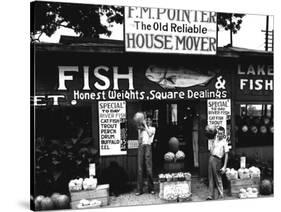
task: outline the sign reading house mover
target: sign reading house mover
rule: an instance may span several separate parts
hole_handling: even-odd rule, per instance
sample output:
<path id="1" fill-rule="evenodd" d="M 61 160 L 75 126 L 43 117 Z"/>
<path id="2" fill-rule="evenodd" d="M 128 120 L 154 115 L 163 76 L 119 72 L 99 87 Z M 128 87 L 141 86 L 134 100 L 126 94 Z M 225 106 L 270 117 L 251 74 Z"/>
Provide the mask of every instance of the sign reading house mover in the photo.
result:
<path id="1" fill-rule="evenodd" d="M 125 7 L 125 46 L 127 52 L 146 52 L 169 53 L 198 54 L 206 54 L 211 55 L 216 54 L 217 38 L 217 27 L 216 12 L 188 10 L 156 8 L 134 7 Z"/>
<path id="2" fill-rule="evenodd" d="M 99 107 L 99 122 L 100 154 L 101 156 L 116 155 L 122 155 L 126 154 L 127 147 L 126 130 L 126 101 L 101 101 L 98 103 Z"/>

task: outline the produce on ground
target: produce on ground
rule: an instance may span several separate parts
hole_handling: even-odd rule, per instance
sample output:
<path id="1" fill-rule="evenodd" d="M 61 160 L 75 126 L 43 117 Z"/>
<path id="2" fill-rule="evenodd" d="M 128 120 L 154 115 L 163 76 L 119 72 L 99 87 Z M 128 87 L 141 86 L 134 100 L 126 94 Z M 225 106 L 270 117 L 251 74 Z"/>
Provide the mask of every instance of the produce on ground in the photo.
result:
<path id="1" fill-rule="evenodd" d="M 101 205 L 101 201 L 95 199 L 93 200 L 81 199 L 83 200 L 80 200 L 77 206 L 77 208 L 81 208 L 96 207 L 100 207 Z"/>
<path id="2" fill-rule="evenodd" d="M 241 190 L 240 188 L 239 197 L 240 198 L 254 198 L 258 197 L 258 190 L 255 188 L 248 187 L 247 189 L 242 188 Z"/>
<path id="3" fill-rule="evenodd" d="M 263 179 L 265 180 L 262 180 L 260 188 L 260 193 L 264 195 L 268 195 L 272 194 L 273 190 L 273 186 L 271 181 L 267 179 Z"/>
<path id="4" fill-rule="evenodd" d="M 35 210 L 45 210 L 62 209 L 67 209 L 71 206 L 69 206 L 70 202 L 70 198 L 67 195 L 58 193 L 54 193 L 50 196 L 52 197 L 46 197 L 42 195 L 37 196 L 34 201 L 35 205 Z"/>

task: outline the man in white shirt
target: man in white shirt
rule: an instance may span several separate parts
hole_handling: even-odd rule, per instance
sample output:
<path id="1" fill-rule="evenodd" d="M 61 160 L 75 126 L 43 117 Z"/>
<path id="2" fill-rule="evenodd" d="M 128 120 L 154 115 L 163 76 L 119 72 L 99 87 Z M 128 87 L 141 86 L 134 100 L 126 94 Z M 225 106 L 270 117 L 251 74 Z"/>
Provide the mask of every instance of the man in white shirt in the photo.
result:
<path id="1" fill-rule="evenodd" d="M 227 166 L 228 156 L 229 149 L 228 144 L 225 138 L 225 130 L 222 126 L 217 129 L 217 134 L 215 138 L 211 140 L 209 140 L 209 147 L 210 155 L 208 167 L 209 189 L 209 195 L 207 199 L 207 200 L 211 200 L 216 197 L 215 196 L 215 189 L 217 189 L 219 193 L 219 198 L 223 198 L 223 187 L 221 175 L 226 172 L 225 171 Z M 222 164 L 222 159 L 224 155 L 225 157 L 223 167 Z"/>
<path id="2" fill-rule="evenodd" d="M 153 141 L 156 130 L 156 128 L 151 126 L 152 124 L 152 120 L 149 116 L 143 122 L 142 126 L 138 128 L 138 133 L 139 139 L 138 137 L 139 142 L 138 153 L 138 168 L 137 191 L 136 195 L 141 195 L 143 192 L 143 163 L 145 162 L 146 171 L 146 175 L 148 179 L 148 192 L 155 195 L 153 182 L 152 167 L 152 154 L 151 145 Z"/>

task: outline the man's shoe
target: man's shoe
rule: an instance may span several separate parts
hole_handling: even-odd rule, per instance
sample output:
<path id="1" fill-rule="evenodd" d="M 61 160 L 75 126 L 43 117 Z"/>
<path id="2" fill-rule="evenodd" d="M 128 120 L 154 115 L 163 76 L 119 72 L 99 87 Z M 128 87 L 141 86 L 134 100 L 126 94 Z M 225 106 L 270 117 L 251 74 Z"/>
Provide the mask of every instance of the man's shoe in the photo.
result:
<path id="1" fill-rule="evenodd" d="M 137 196 L 139 196 L 144 193 L 142 192 L 136 192 L 135 195 Z"/>
<path id="2" fill-rule="evenodd" d="M 212 200 L 214 199 L 210 196 L 209 196 L 205 199 L 208 200 Z"/>

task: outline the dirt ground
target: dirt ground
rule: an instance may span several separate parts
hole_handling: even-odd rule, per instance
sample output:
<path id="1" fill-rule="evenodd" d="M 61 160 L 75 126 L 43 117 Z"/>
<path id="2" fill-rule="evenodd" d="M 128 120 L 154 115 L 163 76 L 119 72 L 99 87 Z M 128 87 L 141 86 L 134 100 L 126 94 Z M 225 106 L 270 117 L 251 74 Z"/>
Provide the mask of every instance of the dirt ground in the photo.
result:
<path id="1" fill-rule="evenodd" d="M 139 196 L 135 196 L 135 191 L 132 191 L 128 193 L 124 194 L 122 194 L 116 197 L 114 196 L 110 196 L 110 203 L 109 207 L 125 206 L 144 205 L 160 204 L 167 203 L 172 203 L 165 200 L 163 200 L 159 198 L 159 189 L 157 191 L 159 187 L 159 183 L 155 183 L 156 192 L 154 195 L 146 193 L 143 194 Z M 191 202 L 206 201 L 206 199 L 208 195 L 208 189 L 206 185 L 204 184 L 203 179 L 197 178 L 193 179 L 192 178 L 191 189 L 192 195 L 190 200 L 186 200 L 186 202 Z M 224 199 L 237 199 L 239 198 L 229 196 L 227 190 L 224 191 L 225 195 Z"/>

